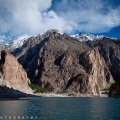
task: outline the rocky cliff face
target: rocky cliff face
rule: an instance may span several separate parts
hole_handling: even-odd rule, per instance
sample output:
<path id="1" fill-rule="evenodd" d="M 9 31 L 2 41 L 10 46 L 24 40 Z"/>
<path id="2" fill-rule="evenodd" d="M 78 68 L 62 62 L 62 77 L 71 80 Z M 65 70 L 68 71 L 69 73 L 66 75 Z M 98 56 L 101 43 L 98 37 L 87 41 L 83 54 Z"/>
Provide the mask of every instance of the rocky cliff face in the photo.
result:
<path id="1" fill-rule="evenodd" d="M 76 77 L 76 80 L 78 77 L 78 79 L 81 83 L 80 85 L 82 89 L 80 90 L 84 93 L 89 92 L 87 93 L 92 93 L 94 95 L 100 94 L 100 91 L 105 88 L 107 88 L 114 82 L 110 72 L 109 71 L 108 67 L 106 65 L 104 60 L 100 54 L 98 50 L 98 48 L 95 48 L 87 52 L 85 52 L 81 54 L 80 55 L 79 60 L 79 64 L 82 65 L 84 70 L 85 70 L 85 74 L 86 74 L 87 74 L 87 79 L 86 76 L 86 75 L 84 75 L 85 77 L 84 77 L 82 76 L 83 79 L 81 79 L 81 74 Z"/>
<path id="2" fill-rule="evenodd" d="M 32 92 L 32 91 L 28 86 L 29 79 L 28 79 L 25 71 L 22 67 L 18 62 L 16 58 L 8 52 L 4 50 L 1 49 L 0 52 L 0 85 L 2 88 L 5 87 L 10 89 L 17 90 L 21 92 L 27 93 L 31 94 Z"/>
<path id="3" fill-rule="evenodd" d="M 106 64 L 108 67 L 113 77 L 116 82 L 120 82 L 120 78 L 119 80 L 120 76 L 120 40 L 114 39 L 112 39 L 104 37 L 103 40 L 93 41 L 91 41 L 87 42 L 87 45 L 92 48 L 97 47 L 99 48 L 99 51 L 101 55 L 102 55 L 105 60 Z"/>
<path id="4" fill-rule="evenodd" d="M 18 59 L 18 60 L 23 66 L 26 71 L 28 76 L 32 83 L 37 84 L 45 88 L 49 91 L 58 92 L 65 92 L 74 93 L 91 94 L 96 95 L 100 94 L 101 89 L 107 88 L 108 87 L 113 83 L 113 79 L 107 65 L 106 64 L 103 58 L 100 54 L 98 48 L 92 48 L 92 49 L 85 44 L 65 34 L 61 35 L 61 34 L 55 31 L 51 32 L 53 33 L 50 32 L 46 35 L 33 38 L 32 41 L 30 38 L 19 50 L 15 50 L 13 53 Z M 29 48 L 28 46 L 28 41 L 30 46 Z M 31 44 L 34 43 L 36 44 Z"/>

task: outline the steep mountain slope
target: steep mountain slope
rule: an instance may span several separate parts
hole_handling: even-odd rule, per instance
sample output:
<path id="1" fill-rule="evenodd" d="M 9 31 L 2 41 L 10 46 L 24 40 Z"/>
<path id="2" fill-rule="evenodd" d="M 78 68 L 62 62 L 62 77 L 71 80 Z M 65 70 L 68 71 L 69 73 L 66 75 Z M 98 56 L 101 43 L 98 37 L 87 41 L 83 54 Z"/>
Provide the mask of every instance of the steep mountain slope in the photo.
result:
<path id="1" fill-rule="evenodd" d="M 18 62 L 15 57 L 8 52 L 4 50 L 0 49 L 0 88 L 5 87 L 10 89 L 17 90 L 21 92 L 31 94 L 32 92 L 32 91 L 28 86 L 29 79 L 28 79 L 24 69 L 22 67 Z M 5 90 L 4 92 L 6 92 Z"/>
<path id="2" fill-rule="evenodd" d="M 11 53 L 16 56 L 18 60 L 23 66 L 26 71 L 28 76 L 32 83 L 37 84 L 47 89 L 48 91 L 59 92 L 80 93 L 84 94 L 86 93 L 95 95 L 99 95 L 101 89 L 109 87 L 112 82 L 113 84 L 113 79 L 110 72 L 109 71 L 108 67 L 107 67 L 103 58 L 100 54 L 97 48 L 92 49 L 86 45 L 86 44 L 75 39 L 65 34 L 61 34 L 55 30 L 51 30 L 41 36 L 39 35 L 36 37 L 29 38 L 21 48 L 15 50 L 15 51 Z"/>
<path id="3" fill-rule="evenodd" d="M 88 40 L 87 45 L 92 48 L 97 47 L 99 48 L 99 51 L 100 53 L 103 57 L 104 58 L 107 65 L 108 66 L 111 73 L 115 81 L 118 81 L 116 82 L 120 81 L 120 40 L 117 40 L 104 37 L 102 40 L 96 41 L 89 41 Z"/>
<path id="4" fill-rule="evenodd" d="M 82 70 L 85 70 L 84 73 L 80 73 L 76 76 L 72 78 L 69 82 L 72 83 L 74 82 L 75 83 L 75 87 L 73 83 L 73 89 L 75 89 L 77 85 L 79 89 L 77 89 L 83 92 L 81 93 L 90 93 L 88 94 L 92 93 L 94 95 L 100 94 L 100 91 L 105 88 L 107 88 L 114 82 L 110 72 L 109 71 L 108 67 L 106 65 L 104 60 L 100 54 L 99 53 L 98 48 L 95 48 L 87 52 L 81 53 L 79 57 L 79 63 L 84 69 Z M 80 83 L 80 87 L 79 85 Z"/>

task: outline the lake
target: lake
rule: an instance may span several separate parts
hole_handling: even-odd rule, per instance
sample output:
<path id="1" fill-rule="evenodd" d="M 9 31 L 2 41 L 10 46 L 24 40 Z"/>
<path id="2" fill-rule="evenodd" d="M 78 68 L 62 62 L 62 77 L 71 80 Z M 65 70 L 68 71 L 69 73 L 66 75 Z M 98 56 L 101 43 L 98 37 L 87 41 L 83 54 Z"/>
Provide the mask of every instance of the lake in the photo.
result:
<path id="1" fill-rule="evenodd" d="M 16 100 L 4 101 L 0 101 L 0 120 L 120 120 L 120 98 L 109 98 L 89 97 L 65 97 L 67 98 L 55 97 L 51 98 L 47 97 L 33 97 L 35 98 L 30 98 L 30 100 Z"/>

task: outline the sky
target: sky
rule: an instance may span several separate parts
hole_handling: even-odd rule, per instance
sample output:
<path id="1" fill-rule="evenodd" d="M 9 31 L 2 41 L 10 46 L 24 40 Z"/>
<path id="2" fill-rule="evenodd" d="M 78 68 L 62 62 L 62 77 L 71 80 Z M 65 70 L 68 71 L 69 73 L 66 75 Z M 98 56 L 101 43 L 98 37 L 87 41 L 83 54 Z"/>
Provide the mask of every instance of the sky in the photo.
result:
<path id="1" fill-rule="evenodd" d="M 0 39 L 10 39 L 23 34 L 34 35 L 45 33 L 47 30 L 52 29 L 56 29 L 63 33 L 71 34 L 75 34 L 80 32 L 85 33 L 89 33 L 101 35 L 105 35 L 111 37 L 115 37 L 120 38 L 120 0 L 0 0 Z"/>

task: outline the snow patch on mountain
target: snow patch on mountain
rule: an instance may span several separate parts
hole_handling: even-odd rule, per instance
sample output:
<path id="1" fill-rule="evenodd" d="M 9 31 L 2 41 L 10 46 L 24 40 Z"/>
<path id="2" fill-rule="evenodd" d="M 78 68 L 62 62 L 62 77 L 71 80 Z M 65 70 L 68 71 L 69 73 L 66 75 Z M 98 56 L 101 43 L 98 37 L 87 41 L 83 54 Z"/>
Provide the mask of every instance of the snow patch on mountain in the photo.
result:
<path id="1" fill-rule="evenodd" d="M 113 39 L 114 40 L 118 40 L 118 38 L 110 37 L 109 37 L 102 35 L 94 35 L 89 33 L 85 34 L 79 33 L 80 34 L 70 35 L 70 36 L 77 39 L 82 42 L 87 41 L 101 40 L 104 38 Z"/>
<path id="2" fill-rule="evenodd" d="M 58 33 L 62 35 L 62 34 L 64 34 L 59 31 L 55 29 L 51 29 L 49 30 L 45 33 L 41 35 L 45 36 L 49 36 L 49 35 L 54 33 Z"/>
<path id="3" fill-rule="evenodd" d="M 30 36 L 25 34 L 25 35 L 18 36 L 18 37 L 13 39 L 10 43 L 5 44 L 5 49 L 9 50 L 10 51 L 11 51 L 22 46 L 25 40 L 26 41 Z"/>
<path id="4" fill-rule="evenodd" d="M 95 40 L 99 40 L 104 39 L 102 38 L 106 36 L 100 35 L 101 36 L 97 35 L 94 35 L 89 33 L 85 34 L 79 33 L 81 34 L 69 35 L 72 37 L 77 39 L 82 42 L 85 41 L 90 41 L 88 40 L 92 41 Z"/>

